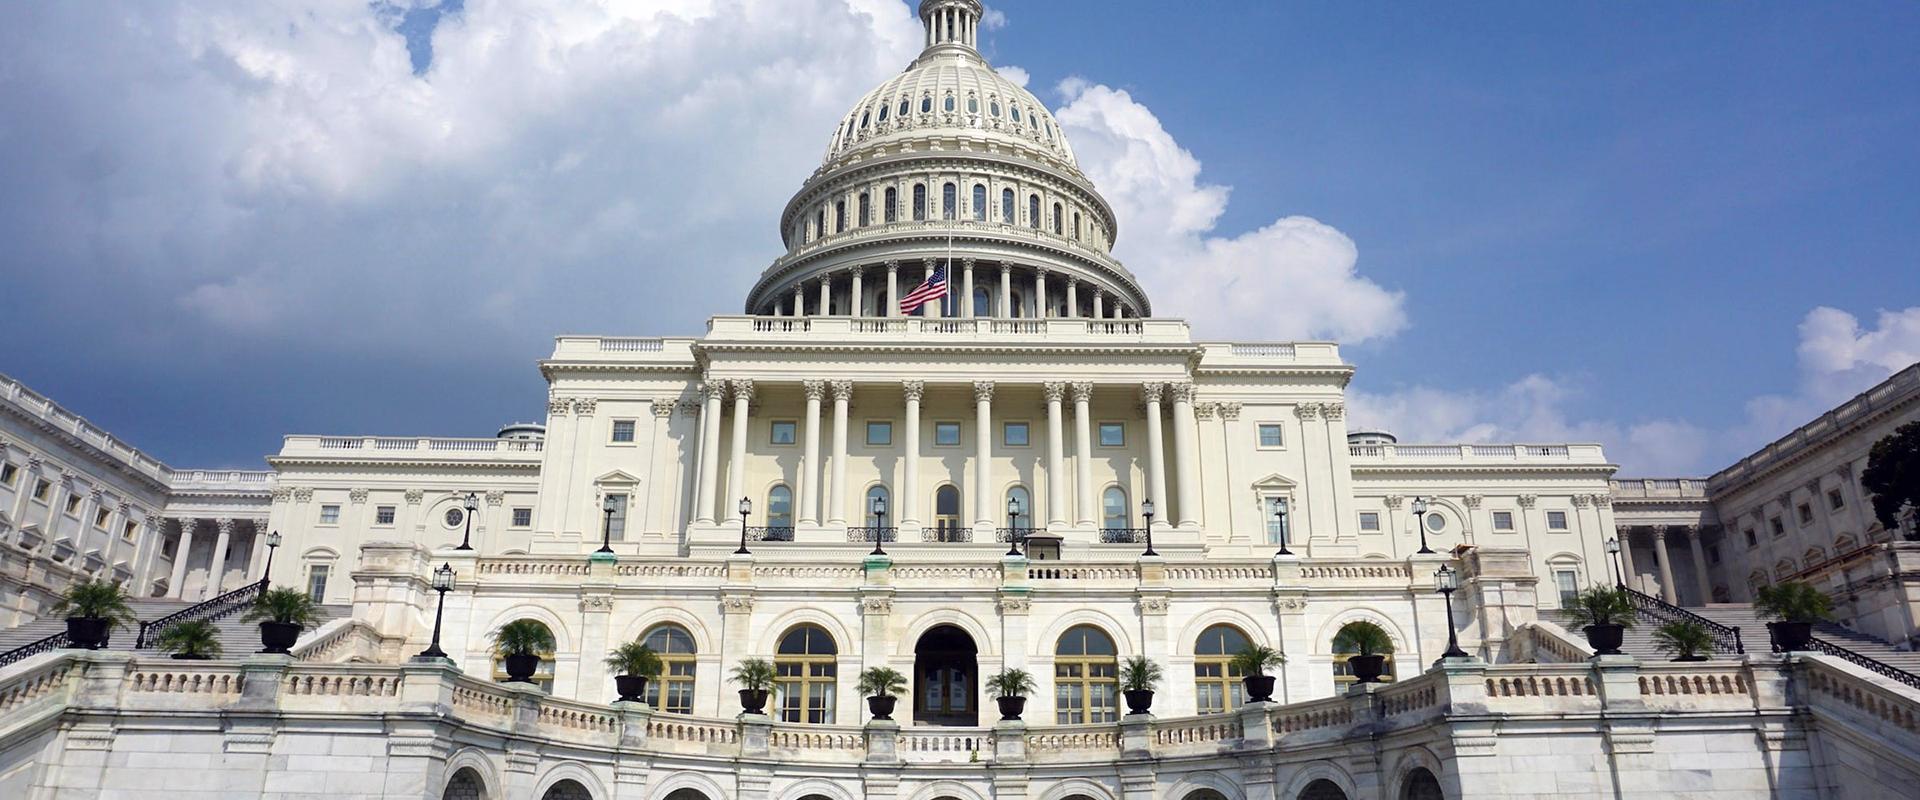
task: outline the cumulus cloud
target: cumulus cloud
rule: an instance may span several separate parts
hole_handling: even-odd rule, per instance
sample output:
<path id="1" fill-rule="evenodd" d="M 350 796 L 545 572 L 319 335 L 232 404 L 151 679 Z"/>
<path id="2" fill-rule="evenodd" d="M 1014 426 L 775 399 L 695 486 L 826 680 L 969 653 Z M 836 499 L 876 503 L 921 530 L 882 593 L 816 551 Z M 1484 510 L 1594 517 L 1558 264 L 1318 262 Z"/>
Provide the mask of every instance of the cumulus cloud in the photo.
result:
<path id="1" fill-rule="evenodd" d="M 1351 343 L 1391 336 L 1407 325 L 1403 293 L 1384 288 L 1357 273 L 1359 250 L 1353 241 L 1333 227 L 1307 216 L 1285 216 L 1264 227 L 1232 237 L 1218 234 L 1215 227 L 1229 200 L 1229 187 L 1202 182 L 1200 161 L 1169 134 L 1153 112 L 1125 91 L 1075 78 L 1057 86 L 1066 103 L 1056 113 L 1086 171 L 1113 206 L 1121 222 L 1116 253 L 1150 290 L 1157 315 L 1194 319 L 1198 335 L 1216 338 L 1269 339 L 1332 338 Z M 1288 307 L 1289 314 L 1274 315 L 1272 308 Z"/>
<path id="2" fill-rule="evenodd" d="M 1875 327 L 1863 329 L 1855 315 L 1823 305 L 1810 311 L 1799 325 L 1799 383 L 1794 392 L 1756 397 L 1746 404 L 1743 417 L 1715 427 L 1674 418 L 1632 421 L 1572 418 L 1567 405 L 1594 390 L 1592 377 L 1532 374 L 1493 390 L 1465 390 L 1418 386 L 1377 393 L 1355 391 L 1348 394 L 1353 429 L 1381 427 L 1408 441 L 1459 442 L 1600 442 L 1627 475 L 1705 475 L 1731 463 L 1920 359 L 1920 307 L 1880 312 Z"/>
<path id="3" fill-rule="evenodd" d="M 1008 65 L 995 68 L 997 72 L 1014 84 L 1023 88 L 1027 87 L 1030 81 L 1030 74 L 1024 69 L 1017 66 Z"/>
<path id="4" fill-rule="evenodd" d="M 986 31 L 992 31 L 1004 28 L 1008 23 L 1008 17 L 1003 11 L 994 7 L 987 7 L 980 21 L 981 28 Z"/>

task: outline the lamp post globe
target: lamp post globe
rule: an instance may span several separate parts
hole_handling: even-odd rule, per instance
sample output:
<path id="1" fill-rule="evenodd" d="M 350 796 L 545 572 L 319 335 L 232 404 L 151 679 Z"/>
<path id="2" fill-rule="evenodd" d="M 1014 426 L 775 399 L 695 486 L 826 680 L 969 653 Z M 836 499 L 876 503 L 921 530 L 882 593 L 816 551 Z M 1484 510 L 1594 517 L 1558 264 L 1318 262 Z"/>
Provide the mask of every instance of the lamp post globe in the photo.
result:
<path id="1" fill-rule="evenodd" d="M 1152 534 L 1153 530 L 1152 526 L 1156 507 L 1154 502 L 1150 497 L 1142 501 L 1141 509 L 1145 523 L 1145 549 L 1141 556 L 1158 556 L 1153 547 Z"/>
<path id="2" fill-rule="evenodd" d="M 265 538 L 265 543 L 268 548 L 268 553 L 261 578 L 262 583 L 270 581 L 271 567 L 275 553 L 283 541 L 282 535 L 276 530 L 268 533 Z"/>
<path id="3" fill-rule="evenodd" d="M 603 500 L 603 545 L 596 553 L 610 554 L 614 552 L 610 545 L 611 527 L 612 517 L 617 508 L 617 501 L 613 495 L 607 495 Z"/>
<path id="4" fill-rule="evenodd" d="M 1020 555 L 1019 545 L 1021 538 L 1018 520 L 1022 512 L 1022 508 L 1018 497 L 1008 497 L 1007 512 L 1009 520 L 1008 537 L 1010 547 L 1007 556 L 1016 556 Z"/>
<path id="5" fill-rule="evenodd" d="M 465 524 L 462 543 L 454 549 L 464 551 L 469 551 L 473 549 L 470 544 L 470 538 L 473 517 L 478 507 L 478 499 L 475 493 L 470 492 L 464 497 Z"/>
<path id="6" fill-rule="evenodd" d="M 1610 554 L 1616 574 L 1616 586 L 1624 586 L 1624 578 L 1621 563 L 1621 554 L 1623 546 L 1619 538 L 1612 538 L 1605 541 L 1605 551 Z"/>
<path id="7" fill-rule="evenodd" d="M 1449 640 L 1448 648 L 1442 655 L 1442 659 L 1451 658 L 1468 658 L 1469 654 L 1459 647 L 1453 616 L 1451 601 L 1451 595 L 1458 587 L 1458 573 L 1448 565 L 1443 564 L 1435 574 L 1436 590 L 1445 597 L 1446 618 Z"/>
<path id="8" fill-rule="evenodd" d="M 432 587 L 438 594 L 435 622 L 429 647 L 416 656 L 416 660 L 443 659 L 447 656 L 440 648 L 445 594 L 454 588 L 454 571 L 449 562 L 432 572 Z"/>
<path id="9" fill-rule="evenodd" d="M 748 523 L 752 508 L 752 501 L 746 497 L 742 497 L 738 503 L 737 508 L 741 522 L 741 536 L 740 545 L 734 554 L 739 555 L 749 555 L 750 551 L 747 545 L 748 535 Z"/>
<path id="10" fill-rule="evenodd" d="M 878 524 L 872 531 L 875 543 L 875 549 L 869 554 L 876 556 L 886 556 L 883 546 L 886 528 L 885 523 L 888 508 L 886 496 L 882 495 L 873 497 L 871 505 L 872 512 Z"/>
<path id="11" fill-rule="evenodd" d="M 1417 554 L 1434 554 L 1427 542 L 1427 528 L 1426 513 L 1429 506 L 1423 497 L 1416 497 L 1413 501 L 1411 508 L 1417 522 L 1419 533 L 1420 545 Z"/>

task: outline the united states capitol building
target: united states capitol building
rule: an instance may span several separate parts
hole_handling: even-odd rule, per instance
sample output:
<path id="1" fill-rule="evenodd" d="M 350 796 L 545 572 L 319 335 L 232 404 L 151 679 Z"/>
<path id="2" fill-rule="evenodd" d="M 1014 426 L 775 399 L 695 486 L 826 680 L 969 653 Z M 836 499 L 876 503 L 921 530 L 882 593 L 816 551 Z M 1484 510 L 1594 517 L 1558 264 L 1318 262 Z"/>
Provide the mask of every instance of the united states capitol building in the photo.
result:
<path id="1" fill-rule="evenodd" d="M 1908 371 L 1714 479 L 1621 479 L 1598 444 L 1409 444 L 1349 425 L 1344 396 L 1354 370 L 1335 343 L 1198 341 L 1188 321 L 1154 316 L 1149 289 L 1110 254 L 1122 228 L 1044 104 L 981 58 L 978 0 L 925 0 L 926 49 L 906 70 L 859 99 L 831 134 L 824 158 L 777 220 L 785 247 L 731 314 L 694 336 L 562 336 L 539 368 L 551 387 L 544 417 L 479 439 L 294 434 L 260 472 L 175 470 L 8 378 L 0 388 L 0 617 L 9 650 L 62 630 L 44 611 L 62 588 L 88 576 L 124 582 L 146 620 L 183 612 L 219 617 L 242 637 L 217 661 L 171 661 L 123 630 L 105 651 L 24 647 L 0 667 L 0 798 L 261 797 L 696 800 L 1285 800 L 1567 797 L 1909 797 L 1920 782 L 1920 686 L 1883 670 L 1920 630 L 1920 551 L 1873 521 L 1857 477 L 1872 439 L 1920 415 L 1920 368 Z M 1647 600 L 1641 625 L 1750 600 L 1755 585 L 1811 579 L 1845 597 L 1840 620 L 1885 655 L 1770 654 L 1764 629 L 1718 640 L 1711 660 L 1677 664 L 1646 648 L 1600 658 L 1557 614 L 1574 591 L 1624 580 Z M 287 657 L 254 655 L 232 612 L 263 580 L 308 590 L 330 613 Z M 487 633 L 526 618 L 554 634 L 532 685 L 507 683 Z M 639 639 L 666 661 L 644 704 L 616 703 L 606 651 Z M 1358 620 L 1379 624 L 1394 643 L 1384 683 L 1356 684 L 1335 635 Z M 1248 702 L 1229 658 L 1249 643 L 1284 653 L 1272 702 Z M 1127 715 L 1115 676 L 1132 655 L 1165 667 L 1150 715 Z M 780 675 L 767 715 L 744 714 L 729 669 L 758 656 Z M 910 677 L 893 722 L 872 720 L 856 676 L 881 665 Z M 1037 680 L 1021 722 L 1001 721 L 981 682 L 1006 667 Z M 440 621 L 445 660 L 418 659 L 437 623 L 431 571 L 445 564 L 456 576 Z M 1442 567 L 1459 575 L 1451 597 L 1435 590 Z"/>

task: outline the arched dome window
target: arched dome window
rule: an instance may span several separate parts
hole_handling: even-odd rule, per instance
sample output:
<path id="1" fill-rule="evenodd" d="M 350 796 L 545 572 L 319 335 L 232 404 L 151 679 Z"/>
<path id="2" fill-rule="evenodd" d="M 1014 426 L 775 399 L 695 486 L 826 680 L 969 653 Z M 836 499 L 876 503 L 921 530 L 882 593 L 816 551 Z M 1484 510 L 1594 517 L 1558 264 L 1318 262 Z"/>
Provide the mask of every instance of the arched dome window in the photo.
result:
<path id="1" fill-rule="evenodd" d="M 1009 225 L 1015 224 L 1017 214 L 1015 193 L 1011 188 L 1003 190 L 1001 200 L 1001 223 Z"/>
<path id="2" fill-rule="evenodd" d="M 944 97 L 943 104 L 943 110 L 948 113 L 953 113 L 956 109 L 956 98 L 950 93 Z"/>
<path id="3" fill-rule="evenodd" d="M 642 643 L 656 653 L 664 664 L 661 677 L 647 683 L 646 703 L 667 713 L 691 714 L 697 670 L 696 649 L 691 635 L 681 626 L 668 623 L 653 626 L 642 636 Z"/>
<path id="4" fill-rule="evenodd" d="M 925 184 L 916 184 L 913 188 L 913 221 L 925 221 L 927 216 L 927 190 Z"/>
<path id="5" fill-rule="evenodd" d="M 532 679 L 533 683 L 546 691 L 551 692 L 554 684 L 556 662 L 555 653 L 550 650 L 536 654 L 541 658 Z M 504 660 L 496 654 L 492 658 L 493 679 L 497 682 L 504 682 L 510 678 L 505 669 Z M 551 637 L 551 630 L 545 623 L 529 619 L 522 619 L 523 622 L 530 622 L 549 631 Z M 557 643 L 559 637 L 553 637 Z"/>
<path id="6" fill-rule="evenodd" d="M 1056 724 L 1086 724 L 1114 722 L 1117 718 L 1117 649 L 1111 637 L 1099 629 L 1088 624 L 1072 627 L 1062 635 L 1056 646 L 1055 663 Z"/>
<path id="7" fill-rule="evenodd" d="M 996 118 L 1001 117 L 1001 107 L 997 98 L 990 98 L 989 107 L 989 111 L 990 115 Z"/>
<path id="8" fill-rule="evenodd" d="M 775 486 L 769 490 L 767 501 L 768 516 L 767 521 L 768 526 L 774 528 L 791 528 L 793 524 L 793 491 L 787 486 L 782 484 Z"/>
<path id="9" fill-rule="evenodd" d="M 824 207 L 816 210 L 815 225 L 815 238 L 823 238 L 826 234 L 826 219 Z"/>
<path id="10" fill-rule="evenodd" d="M 890 187 L 885 189 L 883 205 L 884 222 L 893 223 L 898 221 L 898 193 L 896 188 Z"/>
<path id="11" fill-rule="evenodd" d="M 793 627 L 780 638 L 775 658 L 776 680 L 780 721 L 793 723 L 833 724 L 837 670 L 837 647 L 830 634 L 816 625 L 804 624 Z"/>
<path id="12" fill-rule="evenodd" d="M 943 542 L 958 541 L 962 531 L 960 518 L 961 512 L 959 491 L 954 485 L 946 484 L 937 489 L 934 496 L 935 524 L 935 540 Z"/>
<path id="13" fill-rule="evenodd" d="M 1022 120 L 1022 116 L 1020 108 L 1017 104 L 1011 105 L 1011 120 L 1016 123 L 1018 123 Z"/>
<path id="14" fill-rule="evenodd" d="M 973 187 L 972 196 L 972 218 L 978 222 L 986 222 L 988 213 L 987 188 L 984 184 L 977 184 Z"/>
<path id="15" fill-rule="evenodd" d="M 834 233 L 845 233 L 847 223 L 846 204 L 844 200 L 835 202 L 835 222 Z"/>
<path id="16" fill-rule="evenodd" d="M 1041 200 L 1038 194 L 1030 195 L 1028 207 L 1028 224 L 1030 228 L 1039 229 L 1042 227 L 1042 219 Z"/>
<path id="17" fill-rule="evenodd" d="M 1063 206 L 1058 203 L 1054 203 L 1052 209 L 1052 230 L 1055 235 L 1063 235 Z"/>
<path id="18" fill-rule="evenodd" d="M 1248 647 L 1249 641 L 1241 630 L 1231 625 L 1221 624 L 1211 626 L 1202 632 L 1195 647 L 1196 714 L 1226 713 L 1244 704 L 1243 673 L 1231 665 L 1232 657 Z"/>
<path id="19" fill-rule="evenodd" d="M 859 127 L 863 131 L 869 127 L 870 117 L 870 112 L 864 112 L 861 117 Z"/>
<path id="20" fill-rule="evenodd" d="M 990 293 L 985 287 L 976 287 L 973 298 L 974 316 L 979 317 L 993 317 L 993 312 Z"/>
<path id="21" fill-rule="evenodd" d="M 1106 489 L 1102 497 L 1101 507 L 1102 511 L 1102 530 L 1120 530 L 1128 528 L 1131 519 L 1125 490 L 1117 485 Z"/>
<path id="22" fill-rule="evenodd" d="M 884 102 L 878 106 L 878 122 L 885 123 L 888 118 L 890 109 Z"/>
<path id="23" fill-rule="evenodd" d="M 910 114 L 910 98 L 903 96 L 898 105 L 898 116 L 904 119 Z"/>
<path id="24" fill-rule="evenodd" d="M 1083 237 L 1082 218 L 1080 212 L 1076 211 L 1073 216 L 1073 238 L 1077 241 L 1082 241 Z"/>
<path id="25" fill-rule="evenodd" d="M 871 224 L 871 202 L 870 195 L 866 192 L 862 192 L 858 197 L 858 226 L 865 227 Z"/>
<path id="26" fill-rule="evenodd" d="M 979 102 L 977 96 L 969 93 L 967 104 L 967 110 L 969 114 L 978 114 L 979 110 Z"/>
<path id="27" fill-rule="evenodd" d="M 957 187 L 953 182 L 943 184 L 942 197 L 942 220 L 954 220 L 957 216 Z"/>
<path id="28" fill-rule="evenodd" d="M 932 109 L 932 99 L 931 95 L 923 95 L 921 101 L 920 112 L 924 114 L 931 113 Z"/>
<path id="29" fill-rule="evenodd" d="M 871 528 L 877 528 L 883 525 L 880 517 L 873 513 L 876 500 L 885 501 L 890 505 L 890 494 L 888 488 L 884 485 L 875 485 L 867 491 L 865 501 L 862 508 L 862 512 L 865 518 L 865 526 Z"/>

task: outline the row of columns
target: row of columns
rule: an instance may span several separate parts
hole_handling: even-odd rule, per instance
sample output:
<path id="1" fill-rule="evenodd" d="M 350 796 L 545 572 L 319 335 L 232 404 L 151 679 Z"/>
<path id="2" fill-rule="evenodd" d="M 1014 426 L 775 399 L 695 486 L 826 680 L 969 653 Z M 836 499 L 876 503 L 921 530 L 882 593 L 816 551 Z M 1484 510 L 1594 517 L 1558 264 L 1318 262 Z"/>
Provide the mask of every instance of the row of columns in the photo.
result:
<path id="1" fill-rule="evenodd" d="M 846 268 L 795 282 L 790 301 L 774 299 L 770 316 L 807 316 L 807 296 L 811 286 L 818 297 L 815 307 L 821 317 L 835 312 L 833 290 L 837 276 L 849 273 L 849 306 L 838 309 L 841 315 L 891 317 L 904 316 L 900 311 L 900 261 L 887 261 L 884 266 L 886 270 L 886 289 L 881 307 L 870 315 L 864 292 L 865 267 Z M 955 304 L 959 319 L 976 317 L 973 300 L 976 284 L 975 258 L 960 259 L 961 269 L 958 278 L 950 273 L 948 297 L 960 300 Z M 1130 312 L 1115 293 L 1091 281 L 1085 281 L 1091 295 L 1089 319 L 1125 319 Z M 998 267 L 998 292 L 993 301 L 993 315 L 998 318 L 1013 318 L 1013 266 L 1002 262 Z M 1053 310 L 1048 300 L 1051 269 L 1036 265 L 1032 283 L 1035 318 L 1050 317 Z M 1069 274 L 1065 279 L 1066 318 L 1081 317 L 1079 301 L 1081 278 Z M 940 264 L 938 259 L 925 259 L 922 277 L 930 274 Z M 939 304 L 929 304 L 925 315 L 939 319 L 943 314 Z"/>
<path id="2" fill-rule="evenodd" d="M 1685 535 L 1689 543 L 1694 571 L 1693 579 L 1696 583 L 1701 602 L 1712 602 L 1712 583 L 1702 540 L 1702 529 L 1696 526 L 1657 525 L 1651 526 L 1656 568 L 1660 583 L 1660 593 L 1664 602 L 1679 605 L 1680 599 L 1666 535 L 1677 530 Z M 1633 538 L 1634 526 L 1621 526 L 1616 530 L 1622 546 L 1620 555 L 1628 586 L 1634 587 L 1638 576 L 1633 557 Z"/>
<path id="3" fill-rule="evenodd" d="M 849 412 L 854 390 L 853 380 L 802 380 L 806 402 L 803 420 L 803 457 L 794 486 L 799 525 L 846 525 Z M 700 448 L 696 459 L 698 504 L 694 521 L 707 526 L 732 517 L 732 502 L 746 494 L 746 446 L 755 387 L 751 379 L 707 379 L 701 386 Z M 1043 382 L 1047 413 L 1048 525 L 1094 526 L 1099 520 L 1092 469 L 1093 451 L 1091 402 L 1094 384 L 1090 382 Z M 1164 509 L 1168 482 L 1160 418 L 1163 397 L 1172 401 L 1175 481 L 1170 523 L 1190 527 L 1199 524 L 1197 435 L 1191 382 L 1147 383 L 1138 386 L 1146 407 L 1148 450 L 1148 489 Z M 993 406 L 997 383 L 977 380 L 972 383 L 975 411 L 975 447 L 972 470 L 976 485 L 974 525 L 993 527 L 1000 508 L 992 494 Z M 926 387 L 924 380 L 899 382 L 904 408 L 903 448 L 908 455 L 895 502 L 895 517 L 903 525 L 920 525 L 919 471 L 921 407 Z M 733 401 L 726 504 L 720 503 L 718 470 L 723 398 L 730 395 Z M 819 486 L 823 405 L 830 393 L 832 404 L 831 477 Z M 1073 406 L 1075 469 L 1072 481 L 1065 480 L 1065 403 L 1070 394 Z M 1070 483 L 1075 489 L 1076 518 L 1069 520 L 1066 492 Z"/>
<path id="4" fill-rule="evenodd" d="M 205 600 L 218 596 L 228 588 L 224 584 L 226 565 L 231 556 L 238 520 L 230 518 L 213 519 L 216 536 L 209 560 L 207 582 L 196 598 L 185 595 L 185 581 L 191 556 L 191 550 L 201 519 L 194 517 L 180 517 L 175 519 L 180 529 L 169 578 L 167 598 Z M 250 520 L 252 531 L 248 574 L 262 571 L 264 567 L 264 538 L 268 530 L 268 522 L 264 519 Z"/>

